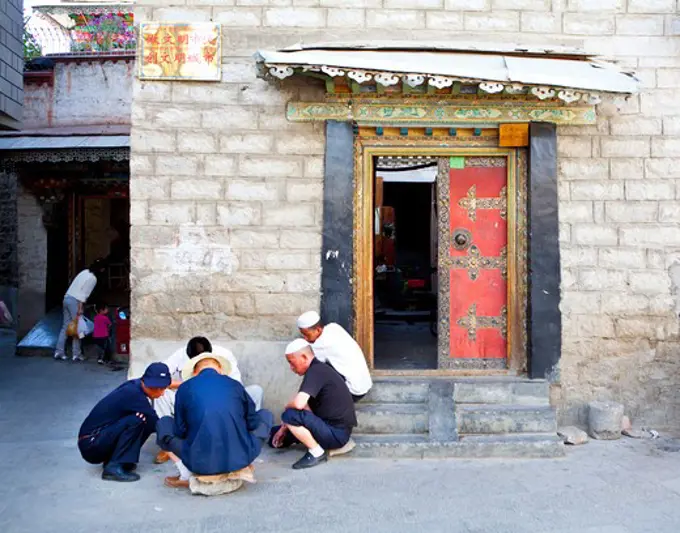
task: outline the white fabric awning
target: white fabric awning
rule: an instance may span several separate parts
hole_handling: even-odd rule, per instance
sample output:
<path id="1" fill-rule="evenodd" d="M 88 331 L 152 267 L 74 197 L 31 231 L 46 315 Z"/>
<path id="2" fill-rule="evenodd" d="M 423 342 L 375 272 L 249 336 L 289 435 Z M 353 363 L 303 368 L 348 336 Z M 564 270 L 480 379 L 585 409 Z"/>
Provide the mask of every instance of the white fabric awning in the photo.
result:
<path id="1" fill-rule="evenodd" d="M 534 51 L 528 53 L 516 52 L 512 53 L 456 51 L 452 49 L 379 49 L 351 48 L 339 49 L 326 45 L 315 49 L 299 48 L 277 51 L 259 51 L 256 57 L 276 77 L 282 79 L 299 72 L 318 72 L 332 77 L 347 76 L 358 84 L 372 80 L 384 86 L 396 85 L 400 80 L 412 87 L 426 83 L 437 88 L 450 87 L 454 82 L 479 83 L 480 89 L 491 94 L 503 92 L 518 94 L 527 90 L 540 99 L 552 98 L 561 92 L 560 98 L 569 103 L 589 98 L 588 93 L 608 93 L 631 94 L 640 91 L 640 81 L 631 73 L 623 71 L 613 63 L 599 61 L 583 55 L 546 53 L 541 55 Z"/>

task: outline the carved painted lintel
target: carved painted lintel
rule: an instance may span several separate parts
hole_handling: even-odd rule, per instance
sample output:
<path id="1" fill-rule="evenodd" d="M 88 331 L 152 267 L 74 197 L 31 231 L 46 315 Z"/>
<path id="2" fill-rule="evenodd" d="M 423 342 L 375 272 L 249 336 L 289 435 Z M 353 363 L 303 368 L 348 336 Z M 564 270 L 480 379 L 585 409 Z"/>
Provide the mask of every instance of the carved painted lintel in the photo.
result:
<path id="1" fill-rule="evenodd" d="M 288 104 L 287 119 L 293 122 L 310 122 L 331 120 L 346 121 L 355 121 L 361 125 L 374 125 L 397 124 L 416 126 L 445 126 L 463 123 L 478 124 L 501 123 L 521 123 L 535 121 L 574 125 L 590 125 L 596 123 L 596 113 L 593 105 L 550 106 L 533 104 L 529 102 L 510 105 L 495 105 L 488 103 L 476 105 L 455 102 L 445 103 L 406 103 L 326 102 L 292 102 Z"/>

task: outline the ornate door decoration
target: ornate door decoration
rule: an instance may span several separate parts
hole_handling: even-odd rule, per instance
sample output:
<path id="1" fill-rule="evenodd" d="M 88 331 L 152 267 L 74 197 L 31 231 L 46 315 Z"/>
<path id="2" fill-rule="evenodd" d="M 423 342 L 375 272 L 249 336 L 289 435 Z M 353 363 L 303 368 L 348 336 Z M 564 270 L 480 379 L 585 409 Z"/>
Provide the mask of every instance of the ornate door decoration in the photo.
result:
<path id="1" fill-rule="evenodd" d="M 439 315 L 439 369 L 503 369 L 507 366 L 508 326 L 507 298 L 508 256 L 508 199 L 507 195 L 508 171 L 507 157 L 471 157 L 442 159 L 439 166 L 438 189 L 440 241 L 439 252 L 440 290 Z"/>

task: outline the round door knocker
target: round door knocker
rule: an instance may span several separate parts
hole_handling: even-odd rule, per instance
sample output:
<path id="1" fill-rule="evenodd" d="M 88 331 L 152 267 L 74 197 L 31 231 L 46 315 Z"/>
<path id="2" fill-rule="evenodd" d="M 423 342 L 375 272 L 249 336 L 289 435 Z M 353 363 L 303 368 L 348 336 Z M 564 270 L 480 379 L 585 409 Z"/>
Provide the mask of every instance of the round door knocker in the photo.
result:
<path id="1" fill-rule="evenodd" d="M 469 248 L 472 244 L 472 237 L 471 232 L 465 229 L 459 228 L 453 231 L 452 246 L 457 250 L 465 250 Z"/>

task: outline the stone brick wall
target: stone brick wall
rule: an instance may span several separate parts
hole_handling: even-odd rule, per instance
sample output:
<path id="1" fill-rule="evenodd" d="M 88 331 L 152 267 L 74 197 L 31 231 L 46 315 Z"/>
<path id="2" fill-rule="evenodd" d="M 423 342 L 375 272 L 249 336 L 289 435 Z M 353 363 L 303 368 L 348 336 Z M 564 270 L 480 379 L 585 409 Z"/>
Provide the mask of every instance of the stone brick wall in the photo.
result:
<path id="1" fill-rule="evenodd" d="M 0 129 L 20 129 L 22 114 L 23 86 L 23 48 L 22 44 L 23 26 L 23 0 L 6 0 L 0 3 L 0 34 L 2 38 L 0 42 Z"/>
<path id="2" fill-rule="evenodd" d="M 18 193 L 17 204 L 18 235 L 17 242 L 17 255 L 19 278 L 18 301 L 18 334 L 22 337 L 45 313 L 45 298 L 47 278 L 47 233 L 42 220 L 43 212 L 37 200 L 31 193 L 20 188 Z"/>
<path id="3" fill-rule="evenodd" d="M 118 61 L 103 61 L 88 58 L 75 61 L 58 60 L 54 68 L 54 85 L 27 85 L 24 90 L 24 129 L 97 125 L 130 125 L 132 95 L 132 83 L 135 71 L 135 63 L 132 58 Z"/>
<path id="4" fill-rule="evenodd" d="M 321 126 L 286 123 L 284 103 L 293 98 L 311 99 L 322 97 L 322 86 L 292 82 L 279 87 L 256 78 L 252 55 L 256 50 L 306 42 L 382 39 L 491 41 L 582 46 L 587 52 L 613 57 L 640 73 L 646 88 L 617 111 L 611 102 L 601 105 L 598 126 L 559 128 L 559 154 L 563 271 L 563 345 L 560 404 L 565 421 L 582 417 L 584 403 L 593 398 L 616 398 L 624 402 L 633 416 L 652 424 L 667 425 L 680 421 L 678 305 L 677 296 L 680 272 L 680 100 L 676 96 L 680 83 L 680 22 L 676 0 L 258 0 L 140 0 L 136 9 L 136 20 L 213 20 L 224 24 L 223 83 L 135 83 L 133 109 L 132 203 L 133 307 L 133 373 L 166 350 L 154 348 L 157 339 L 179 340 L 199 331 L 234 343 L 239 358 L 262 358 L 262 365 L 252 364 L 253 376 L 287 376 L 285 363 L 275 358 L 281 344 L 294 330 L 293 318 L 301 309 L 318 306 L 321 206 L 324 136 Z"/>

